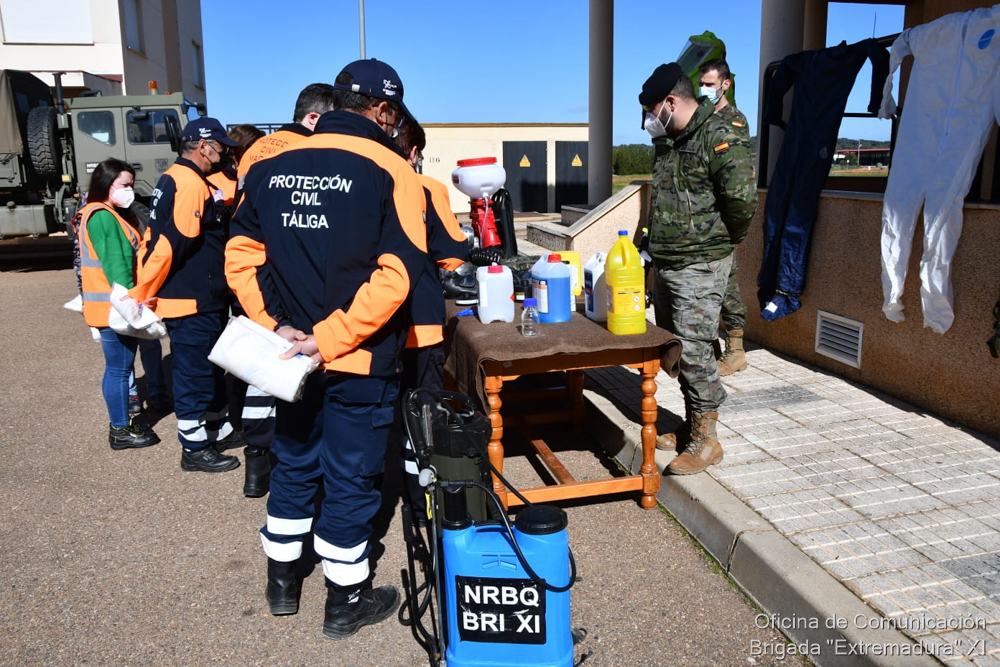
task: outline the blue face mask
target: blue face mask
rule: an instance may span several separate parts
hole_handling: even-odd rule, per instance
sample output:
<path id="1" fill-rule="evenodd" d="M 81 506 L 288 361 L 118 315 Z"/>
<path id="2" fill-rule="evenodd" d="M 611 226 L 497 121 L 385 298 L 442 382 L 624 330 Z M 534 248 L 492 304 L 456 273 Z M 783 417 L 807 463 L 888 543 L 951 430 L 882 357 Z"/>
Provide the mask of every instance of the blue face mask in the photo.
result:
<path id="1" fill-rule="evenodd" d="M 718 102 L 721 98 L 721 90 L 717 88 L 713 88 L 704 86 L 699 87 L 699 96 L 708 97 L 710 101 L 714 104 Z"/>

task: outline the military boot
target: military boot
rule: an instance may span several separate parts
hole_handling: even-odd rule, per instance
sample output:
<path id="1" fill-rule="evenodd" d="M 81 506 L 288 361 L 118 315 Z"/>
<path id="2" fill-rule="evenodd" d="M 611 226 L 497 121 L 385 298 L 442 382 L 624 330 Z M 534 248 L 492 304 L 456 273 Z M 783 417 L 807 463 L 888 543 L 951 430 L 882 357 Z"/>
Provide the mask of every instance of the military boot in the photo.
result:
<path id="1" fill-rule="evenodd" d="M 272 615 L 289 615 L 297 613 L 298 609 L 301 584 L 296 575 L 296 561 L 283 562 L 268 558 L 267 581 L 265 595 Z"/>
<path id="2" fill-rule="evenodd" d="M 675 451 L 680 452 L 689 444 L 691 428 L 690 416 L 680 425 L 674 431 L 662 434 L 657 437 L 655 446 L 657 450 L 666 451 Z"/>
<path id="3" fill-rule="evenodd" d="M 669 464 L 668 469 L 671 474 L 680 475 L 696 474 L 703 471 L 708 467 L 723 460 L 723 453 L 721 445 L 717 438 L 716 426 L 719 412 L 709 412 L 707 413 L 693 413 L 690 434 L 690 441 L 686 449 Z"/>
<path id="4" fill-rule="evenodd" d="M 253 447 L 249 445 L 244 449 L 245 459 L 245 482 L 243 492 L 246 497 L 257 498 L 262 497 L 268 493 L 272 466 L 270 448 Z"/>
<path id="5" fill-rule="evenodd" d="M 748 365 L 743 345 L 743 339 L 744 331 L 741 329 L 727 332 L 726 343 L 726 349 L 718 363 L 719 372 L 721 376 L 726 376 L 746 369 Z"/>
<path id="6" fill-rule="evenodd" d="M 686 447 L 690 440 L 691 408 L 687 397 L 685 396 L 684 400 L 685 406 L 685 418 L 681 425 L 671 432 L 662 434 L 657 437 L 655 448 L 658 450 L 665 451 L 675 451 L 679 453 Z"/>

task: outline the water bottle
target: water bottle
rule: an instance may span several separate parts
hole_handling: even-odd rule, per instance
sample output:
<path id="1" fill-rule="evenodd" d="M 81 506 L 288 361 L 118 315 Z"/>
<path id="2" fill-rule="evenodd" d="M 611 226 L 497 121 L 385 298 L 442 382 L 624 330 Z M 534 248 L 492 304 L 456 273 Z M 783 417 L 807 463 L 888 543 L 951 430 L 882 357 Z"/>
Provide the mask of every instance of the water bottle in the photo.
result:
<path id="1" fill-rule="evenodd" d="M 540 333 L 540 326 L 539 313 L 537 307 L 537 300 L 534 298 L 525 298 L 523 304 L 523 308 L 521 316 L 521 332 L 523 336 L 528 337 L 538 336 Z"/>

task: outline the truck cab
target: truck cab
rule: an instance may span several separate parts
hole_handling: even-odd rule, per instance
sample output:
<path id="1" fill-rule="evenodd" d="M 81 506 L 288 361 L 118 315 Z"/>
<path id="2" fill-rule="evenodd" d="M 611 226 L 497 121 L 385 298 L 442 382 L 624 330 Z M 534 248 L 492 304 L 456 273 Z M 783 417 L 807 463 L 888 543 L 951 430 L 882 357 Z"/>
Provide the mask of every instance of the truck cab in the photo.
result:
<path id="1" fill-rule="evenodd" d="M 85 95 L 65 101 L 62 97 L 60 78 L 57 73 L 55 100 L 44 82 L 28 72 L 0 70 L 0 205 L 0 240 L 22 236 L 39 237 L 66 230 L 80 204 L 85 201 L 91 174 L 100 162 L 111 157 L 127 162 L 135 169 L 136 207 L 148 207 L 149 199 L 160 176 L 175 161 L 179 149 L 181 132 L 192 110 L 204 116 L 206 107 L 188 102 L 182 93 L 159 94 L 154 82 L 150 82 L 150 94 L 115 96 Z"/>

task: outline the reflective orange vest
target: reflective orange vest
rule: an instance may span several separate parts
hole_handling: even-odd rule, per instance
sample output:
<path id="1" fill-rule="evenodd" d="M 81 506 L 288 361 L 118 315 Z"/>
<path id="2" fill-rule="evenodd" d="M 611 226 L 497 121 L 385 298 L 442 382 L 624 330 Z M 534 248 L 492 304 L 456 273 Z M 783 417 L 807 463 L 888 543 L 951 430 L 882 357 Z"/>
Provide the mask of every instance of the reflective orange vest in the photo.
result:
<path id="1" fill-rule="evenodd" d="M 95 250 L 89 234 L 88 222 L 91 216 L 99 210 L 106 210 L 114 216 L 136 253 L 139 247 L 139 232 L 122 218 L 110 205 L 99 202 L 86 205 L 81 213 L 81 220 L 78 235 L 80 240 L 81 270 L 83 293 L 83 314 L 88 327 L 109 327 L 110 299 L 111 287 L 104 272 L 102 264 Z"/>

